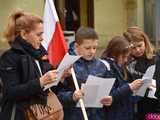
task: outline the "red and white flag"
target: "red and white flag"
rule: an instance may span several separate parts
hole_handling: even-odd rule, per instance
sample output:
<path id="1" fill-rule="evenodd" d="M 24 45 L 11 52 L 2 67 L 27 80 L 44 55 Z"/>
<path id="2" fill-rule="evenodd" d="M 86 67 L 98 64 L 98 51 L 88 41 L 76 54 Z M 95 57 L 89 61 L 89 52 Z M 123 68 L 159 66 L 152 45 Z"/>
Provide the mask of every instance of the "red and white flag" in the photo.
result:
<path id="1" fill-rule="evenodd" d="M 57 14 L 53 1 L 54 0 L 46 0 L 44 11 L 44 19 L 43 17 L 44 23 L 44 37 L 43 35 L 44 40 L 43 40 L 42 44 L 48 52 L 48 55 L 49 61 L 53 66 L 57 66 L 63 58 L 64 56 L 67 52 L 68 51 L 66 42 L 65 41 L 63 33 Z"/>

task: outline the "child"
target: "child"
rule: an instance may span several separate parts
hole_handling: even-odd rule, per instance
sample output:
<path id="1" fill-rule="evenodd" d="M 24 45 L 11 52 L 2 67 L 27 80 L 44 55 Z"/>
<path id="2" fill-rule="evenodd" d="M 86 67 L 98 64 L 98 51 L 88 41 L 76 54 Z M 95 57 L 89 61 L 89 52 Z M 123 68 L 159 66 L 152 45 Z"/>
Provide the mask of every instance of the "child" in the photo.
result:
<path id="1" fill-rule="evenodd" d="M 91 28 L 80 27 L 78 30 L 75 37 L 75 51 L 77 55 L 82 55 L 82 56 L 73 66 L 75 71 L 79 86 L 81 86 L 81 84 L 86 82 L 88 75 L 92 75 L 100 77 L 111 77 L 111 73 L 108 70 L 104 63 L 100 61 L 101 60 L 95 58 L 96 50 L 98 46 L 98 36 L 96 32 Z M 73 80 L 69 79 L 64 81 L 64 89 L 59 94 L 60 101 L 62 102 L 64 109 L 64 120 L 83 120 L 83 117 L 81 109 L 76 107 L 76 103 L 77 104 L 79 99 L 73 99 L 77 94 L 73 92 L 75 91 L 74 83 L 73 85 Z M 104 120 L 104 109 L 102 108 L 88 108 L 86 109 L 87 111 L 88 119 L 91 120 Z M 108 96 L 103 98 L 107 100 L 106 101 L 101 103 L 106 105 L 110 105 L 111 101 L 111 97 Z"/>
<path id="2" fill-rule="evenodd" d="M 150 42 L 148 37 L 140 28 L 135 26 L 136 27 L 130 27 L 126 30 L 128 31 L 124 33 L 124 35 L 129 41 L 133 46 L 131 52 L 131 57 L 127 67 L 128 69 L 129 75 L 129 79 L 132 80 L 140 78 L 143 76 L 148 67 L 154 64 L 155 64 L 155 50 Z M 136 120 L 144 120 L 146 114 L 152 112 L 156 112 L 156 106 L 158 105 L 158 101 L 155 99 L 148 98 L 147 95 L 148 89 L 144 97 L 145 98 L 142 98 L 138 101 L 137 106 L 137 116 Z"/>
<path id="3" fill-rule="evenodd" d="M 106 120 L 133 120 L 133 113 L 134 115 L 133 108 L 133 104 L 131 100 L 131 98 L 133 91 L 137 90 L 141 85 L 141 84 L 140 80 L 136 80 L 131 83 L 130 84 L 127 80 L 127 76 L 125 63 L 127 62 L 129 54 L 130 54 L 130 45 L 128 41 L 123 37 L 119 36 L 115 36 L 111 41 L 110 40 L 105 50 L 102 55 L 102 59 L 103 59 L 109 62 L 110 64 L 111 71 L 114 73 L 114 77 L 116 78 L 115 84 L 114 84 L 110 94 L 112 97 L 112 102 L 111 106 L 107 107 L 106 108 Z"/>

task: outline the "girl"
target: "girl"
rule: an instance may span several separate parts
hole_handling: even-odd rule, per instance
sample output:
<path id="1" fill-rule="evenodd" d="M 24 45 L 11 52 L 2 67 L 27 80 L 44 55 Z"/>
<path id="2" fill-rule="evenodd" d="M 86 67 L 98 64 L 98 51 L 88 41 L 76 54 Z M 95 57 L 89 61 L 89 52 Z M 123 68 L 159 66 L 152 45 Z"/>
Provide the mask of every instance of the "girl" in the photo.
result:
<path id="1" fill-rule="evenodd" d="M 148 67 L 154 64 L 155 64 L 155 50 L 150 42 L 148 37 L 140 28 L 135 26 L 136 27 L 130 27 L 126 30 L 128 31 L 124 33 L 124 35 L 127 39 L 133 46 L 131 50 L 131 55 L 130 60 L 127 67 L 129 79 L 132 80 L 140 78 L 143 76 Z M 159 102 L 155 99 L 148 98 L 147 95 L 148 90 L 147 89 L 145 97 L 140 99 L 137 104 L 137 116 L 136 120 L 143 120 L 145 119 L 145 115 L 150 112 L 156 112 L 156 107 L 158 103 Z"/>
<path id="2" fill-rule="evenodd" d="M 111 106 L 107 107 L 106 108 L 106 119 L 109 120 L 133 120 L 133 104 L 131 100 L 131 96 L 133 92 L 134 91 L 138 89 L 141 85 L 141 84 L 140 80 L 136 80 L 131 83 L 128 83 L 127 78 L 126 67 L 125 63 L 127 62 L 128 57 L 130 53 L 130 46 L 129 42 L 124 38 L 126 37 L 119 36 L 115 36 L 108 44 L 108 45 L 102 55 L 102 59 L 103 59 L 110 63 L 111 71 L 113 72 L 114 76 L 116 79 L 115 83 L 112 89 L 110 94 L 112 97 L 112 102 Z"/>

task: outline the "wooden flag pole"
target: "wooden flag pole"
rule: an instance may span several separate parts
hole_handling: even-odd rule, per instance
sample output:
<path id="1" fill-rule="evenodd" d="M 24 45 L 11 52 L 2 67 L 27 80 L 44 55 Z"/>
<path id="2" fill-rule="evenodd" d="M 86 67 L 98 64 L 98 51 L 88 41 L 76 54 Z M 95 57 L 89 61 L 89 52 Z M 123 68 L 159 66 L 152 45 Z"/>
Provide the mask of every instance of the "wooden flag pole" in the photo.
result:
<path id="1" fill-rule="evenodd" d="M 87 114 L 86 111 L 83 100 L 81 98 L 79 101 L 81 108 L 84 118 L 84 120 L 88 120 Z M 78 82 L 77 81 L 75 73 L 73 68 L 71 68 L 71 71 L 74 83 L 76 90 L 79 90 Z M 49 0 L 49 4 L 50 3 L 53 14 L 55 16 L 55 20 L 56 18 L 58 21 L 58 17 L 54 6 L 53 0 Z"/>
<path id="2" fill-rule="evenodd" d="M 80 99 L 79 101 L 81 108 L 83 114 L 84 120 L 88 120 L 87 114 L 86 111 L 84 104 L 83 99 Z M 72 66 L 71 71 L 74 83 L 76 90 L 80 90 L 78 84 L 76 77 L 75 72 L 73 68 Z"/>

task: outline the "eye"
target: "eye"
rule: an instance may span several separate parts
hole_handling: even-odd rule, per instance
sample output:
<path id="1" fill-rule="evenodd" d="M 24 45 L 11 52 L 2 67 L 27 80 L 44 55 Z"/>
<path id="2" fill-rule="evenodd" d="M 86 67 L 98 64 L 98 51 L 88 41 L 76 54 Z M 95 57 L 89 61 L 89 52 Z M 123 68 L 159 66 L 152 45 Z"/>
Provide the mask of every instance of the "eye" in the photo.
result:
<path id="1" fill-rule="evenodd" d="M 92 48 L 95 49 L 93 50 L 97 49 L 97 46 L 96 46 Z"/>
<path id="2" fill-rule="evenodd" d="M 136 46 L 138 47 L 142 47 L 141 43 L 140 45 Z"/>
<path id="3" fill-rule="evenodd" d="M 85 47 L 86 50 L 89 50 L 91 48 L 89 47 Z"/>
<path id="4" fill-rule="evenodd" d="M 42 36 L 43 33 L 42 32 L 40 33 L 35 34 L 39 37 Z"/>

